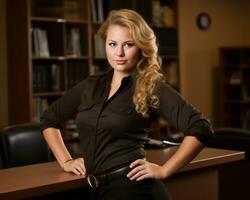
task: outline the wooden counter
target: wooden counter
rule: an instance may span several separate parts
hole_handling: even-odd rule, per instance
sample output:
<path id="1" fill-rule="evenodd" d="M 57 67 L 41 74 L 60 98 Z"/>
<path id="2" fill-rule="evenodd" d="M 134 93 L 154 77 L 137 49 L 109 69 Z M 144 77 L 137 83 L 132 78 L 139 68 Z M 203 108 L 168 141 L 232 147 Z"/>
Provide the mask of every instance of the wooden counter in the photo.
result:
<path id="1" fill-rule="evenodd" d="M 181 168 L 180 172 L 193 170 L 211 166 L 219 165 L 245 159 L 245 153 L 241 151 L 233 151 L 220 149 L 210 148 L 204 148 L 197 156 L 197 157 L 182 169 Z M 147 151 L 147 156 L 148 160 L 161 165 L 168 159 L 173 155 L 177 148 L 173 147 L 174 148 L 169 148 L 160 150 L 156 149 L 150 150 Z"/>
<path id="2" fill-rule="evenodd" d="M 87 186 L 86 179 L 81 176 L 63 172 L 62 170 L 56 162 L 49 162 L 51 163 L 46 163 L 26 166 L 0 170 L 0 199 L 14 199 L 35 197 L 36 200 L 40 196 L 56 193 L 64 191 L 69 191 L 73 189 L 79 189 Z M 209 168 L 238 161 L 244 160 L 245 156 L 244 152 L 233 151 L 227 150 L 223 150 L 208 148 L 204 148 L 198 156 L 178 173 L 166 182 L 167 186 L 169 184 L 171 189 L 171 183 L 175 178 L 184 174 L 197 171 L 205 168 Z M 170 158 L 176 150 L 176 148 L 169 148 L 167 149 L 147 150 L 147 159 L 158 164 L 163 164 L 166 160 Z"/>

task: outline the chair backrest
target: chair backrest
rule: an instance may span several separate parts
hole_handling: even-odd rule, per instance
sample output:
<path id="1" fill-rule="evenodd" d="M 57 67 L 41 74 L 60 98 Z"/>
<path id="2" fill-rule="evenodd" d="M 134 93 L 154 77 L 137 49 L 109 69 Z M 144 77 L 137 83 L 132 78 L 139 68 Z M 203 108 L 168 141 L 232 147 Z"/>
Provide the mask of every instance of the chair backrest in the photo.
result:
<path id="1" fill-rule="evenodd" d="M 250 130 L 239 128 L 226 127 L 222 127 L 214 130 L 214 134 L 212 135 L 206 135 L 204 136 L 205 146 L 209 147 L 226 149 L 244 151 L 250 152 Z"/>
<path id="2" fill-rule="evenodd" d="M 29 123 L 24 123 L 26 124 L 21 124 L 10 126 L 5 127 L 0 130 L 0 148 L 2 160 L 2 168 L 14 167 L 33 164 L 38 163 L 47 162 L 51 161 L 51 154 L 47 144 L 44 139 L 41 133 L 39 124 Z"/>

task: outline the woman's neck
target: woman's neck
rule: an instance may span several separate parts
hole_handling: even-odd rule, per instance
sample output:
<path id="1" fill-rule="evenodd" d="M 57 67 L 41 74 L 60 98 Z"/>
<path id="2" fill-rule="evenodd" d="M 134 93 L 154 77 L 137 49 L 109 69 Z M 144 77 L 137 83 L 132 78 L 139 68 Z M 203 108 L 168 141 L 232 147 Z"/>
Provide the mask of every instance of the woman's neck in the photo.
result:
<path id="1" fill-rule="evenodd" d="M 124 77 L 127 77 L 131 74 L 129 74 L 118 72 L 114 70 L 113 77 L 112 78 L 111 85 L 120 85 L 122 80 Z"/>

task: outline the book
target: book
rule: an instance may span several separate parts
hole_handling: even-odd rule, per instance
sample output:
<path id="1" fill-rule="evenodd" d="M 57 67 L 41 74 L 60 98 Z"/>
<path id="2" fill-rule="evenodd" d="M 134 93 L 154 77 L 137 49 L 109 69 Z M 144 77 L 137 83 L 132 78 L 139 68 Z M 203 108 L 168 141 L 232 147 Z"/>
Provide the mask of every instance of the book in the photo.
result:
<path id="1" fill-rule="evenodd" d="M 56 64 L 52 64 L 51 67 L 51 77 L 52 87 L 52 91 L 60 91 L 61 87 L 60 81 L 61 82 L 60 66 Z"/>
<path id="2" fill-rule="evenodd" d="M 98 22 L 97 17 L 97 12 L 96 1 L 95 0 L 91 0 L 90 5 L 91 3 L 90 7 L 91 6 L 92 19 L 93 23 L 97 23 Z"/>
<path id="3" fill-rule="evenodd" d="M 32 30 L 32 55 L 35 56 L 39 56 L 39 45 L 37 32 L 35 28 L 32 28 L 31 32 Z"/>
<path id="4" fill-rule="evenodd" d="M 157 26 L 159 26 L 163 25 L 163 15 L 160 2 L 159 0 L 153 0 L 152 3 L 152 23 Z"/>
<path id="5" fill-rule="evenodd" d="M 104 21 L 104 17 L 103 4 L 103 0 L 97 0 L 98 10 L 97 8 L 98 12 L 98 22 L 101 23 Z"/>
<path id="6" fill-rule="evenodd" d="M 49 49 L 48 38 L 46 30 L 39 28 L 34 28 L 32 29 L 33 37 L 33 43 L 34 51 L 33 49 L 34 56 L 43 57 L 49 57 L 50 55 Z"/>
<path id="7" fill-rule="evenodd" d="M 78 27 L 74 27 L 70 29 L 67 33 L 67 38 L 66 51 L 68 55 L 73 56 L 81 56 L 82 54 L 81 44 L 80 29 Z"/>
<path id="8" fill-rule="evenodd" d="M 80 18 L 80 11 L 81 13 L 80 6 L 80 1 L 78 0 L 64 0 L 63 2 L 64 18 L 68 20 L 79 20 Z"/>
<path id="9" fill-rule="evenodd" d="M 40 56 L 43 57 L 49 57 L 50 54 L 49 51 L 48 39 L 46 30 L 42 29 L 38 29 L 39 40 L 39 44 Z"/>
<path id="10" fill-rule="evenodd" d="M 162 6 L 161 10 L 162 8 L 163 18 L 163 22 L 165 26 L 170 27 L 175 27 L 176 25 L 175 18 L 175 14 L 174 10 L 170 7 L 165 5 L 166 6 Z"/>

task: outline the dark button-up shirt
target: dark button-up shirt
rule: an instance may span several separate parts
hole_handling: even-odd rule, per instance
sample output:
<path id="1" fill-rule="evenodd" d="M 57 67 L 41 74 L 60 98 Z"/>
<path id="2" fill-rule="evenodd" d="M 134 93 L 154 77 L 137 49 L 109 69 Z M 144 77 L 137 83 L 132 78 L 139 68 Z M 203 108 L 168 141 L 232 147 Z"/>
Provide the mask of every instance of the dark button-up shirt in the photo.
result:
<path id="1" fill-rule="evenodd" d="M 158 109 L 150 109 L 148 118 L 142 117 L 141 113 L 136 113 L 135 106 L 132 101 L 134 85 L 134 80 L 132 76 L 123 78 L 121 85 L 117 92 L 109 99 L 107 99 L 109 93 L 113 70 L 99 76 L 92 76 L 83 81 L 68 91 L 66 95 L 54 102 L 41 118 L 42 129 L 52 127 L 61 129 L 64 121 L 75 117 L 85 161 L 86 168 L 88 173 L 97 173 L 127 163 L 129 163 L 139 158 L 145 158 L 144 143 L 147 137 L 147 133 L 152 123 L 156 117 L 160 115 L 186 135 L 193 135 L 202 141 L 202 134 L 212 134 L 212 129 L 208 121 L 201 113 L 185 100 L 173 89 L 168 84 L 160 82 L 155 89 L 155 94 L 159 97 L 160 103 Z"/>

